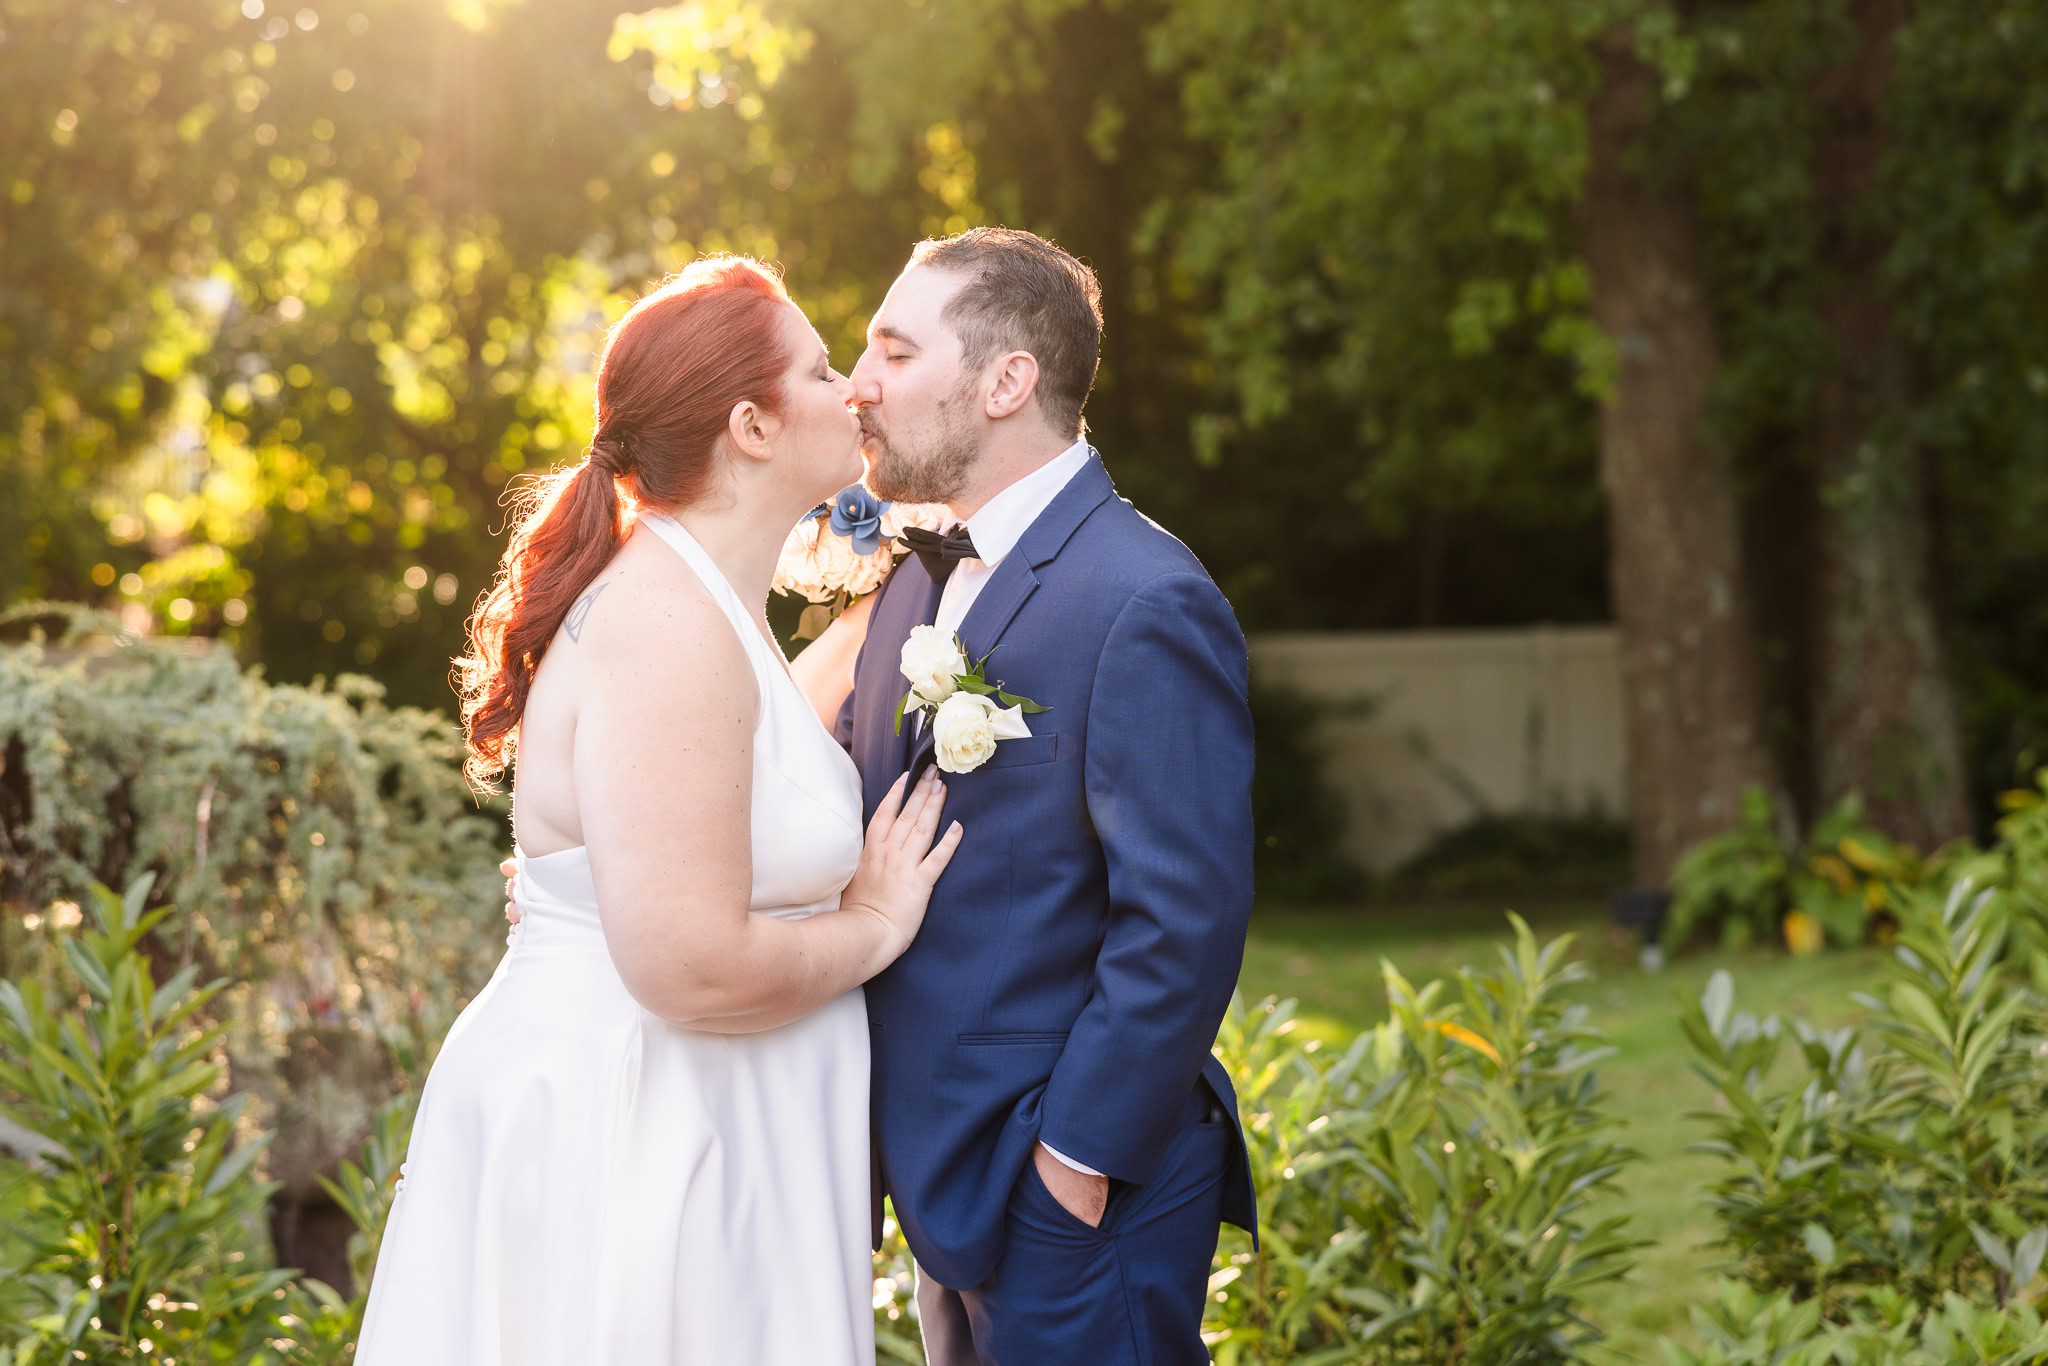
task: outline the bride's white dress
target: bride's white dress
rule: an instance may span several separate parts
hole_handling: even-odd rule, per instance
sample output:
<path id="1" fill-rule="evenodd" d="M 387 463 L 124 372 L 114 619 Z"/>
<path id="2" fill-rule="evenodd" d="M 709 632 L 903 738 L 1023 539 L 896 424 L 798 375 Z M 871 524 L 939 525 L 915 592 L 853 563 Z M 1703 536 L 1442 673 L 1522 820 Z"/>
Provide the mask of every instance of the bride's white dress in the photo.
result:
<path id="1" fill-rule="evenodd" d="M 360 1366 L 867 1366 L 873 1359 L 867 1016 L 858 987 L 802 1020 L 765 1032 L 729 1035 L 682 1029 L 643 1010 L 625 989 L 605 945 L 585 850 L 519 858 L 515 896 L 524 917 L 492 979 L 453 1026 L 428 1078 L 374 1276 L 357 1358 Z M 681 554 L 728 614 L 753 663 L 762 701 L 753 758 L 753 911 L 785 919 L 835 910 L 862 852 L 861 799 L 855 767 L 829 735 L 711 558 L 670 518 L 641 518 Z"/>

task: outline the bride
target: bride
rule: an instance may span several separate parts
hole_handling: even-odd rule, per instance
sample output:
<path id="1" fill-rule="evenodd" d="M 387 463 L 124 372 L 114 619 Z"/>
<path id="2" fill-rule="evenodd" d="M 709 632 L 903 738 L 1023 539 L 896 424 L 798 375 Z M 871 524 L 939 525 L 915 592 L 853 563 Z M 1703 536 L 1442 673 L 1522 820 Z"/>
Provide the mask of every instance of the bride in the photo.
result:
<path id="1" fill-rule="evenodd" d="M 459 665 L 472 778 L 483 783 L 516 762 L 518 929 L 492 980 L 453 1026 L 428 1079 L 375 1272 L 357 1358 L 361 1366 L 559 1366 L 571 1363 L 835 1366 L 873 1361 L 867 1024 L 860 984 L 899 956 L 920 928 L 930 890 L 962 837 L 957 821 L 935 842 L 945 793 L 931 775 L 912 792 L 894 791 L 862 835 L 857 773 L 805 696 L 836 712 L 829 669 L 805 652 L 793 677 L 761 612 L 788 528 L 860 473 L 850 387 L 772 270 L 744 257 L 701 259 L 635 305 L 609 335 L 597 381 L 597 430 L 586 461 L 546 482 L 516 529 Z M 843 660 L 851 630 L 812 649 Z"/>

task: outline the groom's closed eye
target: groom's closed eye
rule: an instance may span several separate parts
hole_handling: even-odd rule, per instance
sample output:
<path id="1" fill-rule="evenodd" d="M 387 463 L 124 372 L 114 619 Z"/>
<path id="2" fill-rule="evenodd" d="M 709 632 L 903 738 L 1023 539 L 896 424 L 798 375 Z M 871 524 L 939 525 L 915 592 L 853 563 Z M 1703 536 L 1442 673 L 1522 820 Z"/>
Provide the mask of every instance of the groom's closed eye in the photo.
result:
<path id="1" fill-rule="evenodd" d="M 875 343 L 886 343 L 883 352 L 885 361 L 893 363 L 911 358 L 919 351 L 916 343 L 906 335 L 891 327 L 881 327 L 874 330 L 873 336 Z"/>

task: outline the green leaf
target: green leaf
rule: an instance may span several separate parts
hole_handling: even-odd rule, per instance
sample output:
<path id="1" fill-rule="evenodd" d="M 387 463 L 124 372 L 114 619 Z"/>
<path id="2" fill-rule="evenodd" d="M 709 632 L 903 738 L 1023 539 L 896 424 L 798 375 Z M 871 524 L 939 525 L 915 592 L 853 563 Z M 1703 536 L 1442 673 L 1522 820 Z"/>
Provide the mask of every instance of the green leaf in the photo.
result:
<path id="1" fill-rule="evenodd" d="M 913 709 L 915 705 L 920 705 L 916 691 L 912 690 L 907 693 L 897 709 L 894 721 L 894 733 L 900 736 L 902 719 Z"/>
<path id="2" fill-rule="evenodd" d="M 151 889 L 156 879 L 155 872 L 144 872 L 131 881 L 121 897 L 123 928 L 132 928 L 136 926 L 141 916 Z"/>
<path id="3" fill-rule="evenodd" d="M 2010 1250 L 1994 1233 L 1979 1224 L 1971 1223 L 1970 1234 L 1980 1251 L 1997 1269 L 2010 1275 L 2014 1269 L 2014 1261 Z"/>
<path id="4" fill-rule="evenodd" d="M 1003 706 L 1020 708 L 1025 714 L 1034 714 L 1049 711 L 1049 707 L 1041 705 L 1028 698 L 997 689 L 997 697 Z"/>
<path id="5" fill-rule="evenodd" d="M 4 1011 L 8 1019 L 23 1036 L 34 1033 L 29 1011 L 20 991 L 12 981 L 0 980 L 0 1011 Z"/>
<path id="6" fill-rule="evenodd" d="M 2048 1225 L 2031 1229 L 2016 1245 L 2012 1276 L 2014 1292 L 2023 1292 L 2032 1281 L 2042 1265 L 2044 1255 L 2048 1255 Z"/>
<path id="7" fill-rule="evenodd" d="M 1807 1251 L 1824 1271 L 1833 1265 L 1836 1259 L 1837 1248 L 1834 1239 L 1826 1229 L 1815 1223 L 1807 1223 L 1802 1230 L 1802 1240 Z"/>
<path id="8" fill-rule="evenodd" d="M 1898 982 L 1893 985 L 1890 995 L 1890 1004 L 1901 1017 L 1924 1030 L 1945 1047 L 1953 1047 L 1949 1025 L 1931 998 L 1917 986 L 1909 982 Z"/>
<path id="9" fill-rule="evenodd" d="M 206 1181 L 203 1192 L 208 1195 L 216 1194 L 240 1178 L 268 1145 L 271 1135 L 265 1134 L 244 1142 L 225 1158 Z"/>
<path id="10" fill-rule="evenodd" d="M 1719 969 L 1713 973 L 1700 999 L 1701 1010 L 1712 1033 L 1717 1040 L 1725 1039 L 1727 1026 L 1733 1006 L 1734 986 L 1732 977 L 1726 969 Z"/>
<path id="11" fill-rule="evenodd" d="M 65 943 L 65 956 L 73 971 L 92 994 L 102 1000 L 112 999 L 113 984 L 101 962 L 79 940 L 71 939 Z"/>

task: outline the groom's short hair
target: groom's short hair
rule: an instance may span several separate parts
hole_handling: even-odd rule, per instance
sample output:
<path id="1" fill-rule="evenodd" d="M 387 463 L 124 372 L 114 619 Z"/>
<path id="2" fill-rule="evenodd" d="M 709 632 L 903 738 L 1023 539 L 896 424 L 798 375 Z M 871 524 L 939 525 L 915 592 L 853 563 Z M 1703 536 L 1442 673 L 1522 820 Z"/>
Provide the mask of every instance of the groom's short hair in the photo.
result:
<path id="1" fill-rule="evenodd" d="M 979 227 L 954 236 L 924 240 L 913 250 L 912 263 L 968 276 L 968 281 L 948 304 L 942 316 L 961 337 L 964 367 L 974 371 L 1002 352 L 1028 351 L 1039 363 L 1038 400 L 1049 421 L 1061 434 L 1079 436 L 1086 428 L 1081 414 L 1098 369 L 1102 320 L 1099 283 L 1092 269 L 1053 243 L 1027 231 L 1000 227 Z"/>

